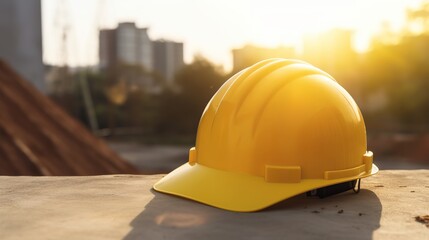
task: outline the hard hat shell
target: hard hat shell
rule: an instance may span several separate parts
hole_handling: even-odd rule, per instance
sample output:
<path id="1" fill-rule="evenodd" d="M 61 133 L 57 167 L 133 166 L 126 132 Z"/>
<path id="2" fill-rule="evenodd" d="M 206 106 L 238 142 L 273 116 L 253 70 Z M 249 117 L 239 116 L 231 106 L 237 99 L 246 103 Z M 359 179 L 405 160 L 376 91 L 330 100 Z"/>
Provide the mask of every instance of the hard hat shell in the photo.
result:
<path id="1" fill-rule="evenodd" d="M 367 149 L 365 124 L 359 108 L 351 96 L 327 73 L 305 62 L 287 59 L 268 59 L 243 70 L 232 77 L 222 86 L 212 98 L 205 109 L 199 124 L 195 147 L 190 150 L 188 162 L 170 173 L 154 185 L 155 190 L 191 199 L 223 209 L 235 211 L 256 211 L 293 196 L 318 188 L 362 178 L 376 173 L 379 169 L 372 163 L 373 155 Z"/>

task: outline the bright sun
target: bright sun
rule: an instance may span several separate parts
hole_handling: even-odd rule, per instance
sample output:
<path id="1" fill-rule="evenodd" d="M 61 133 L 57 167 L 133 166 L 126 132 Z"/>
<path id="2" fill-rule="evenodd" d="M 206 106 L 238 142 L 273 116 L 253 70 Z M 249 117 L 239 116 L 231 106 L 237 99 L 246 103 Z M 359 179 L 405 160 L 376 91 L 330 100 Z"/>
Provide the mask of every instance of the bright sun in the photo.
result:
<path id="1" fill-rule="evenodd" d="M 136 22 L 140 27 L 150 27 L 150 37 L 154 39 L 164 38 L 185 43 L 185 60 L 189 63 L 198 52 L 218 64 L 226 65 L 227 70 L 232 65 L 231 49 L 241 47 L 248 43 L 269 47 L 275 47 L 281 45 L 290 45 L 299 48 L 305 35 L 318 33 L 334 28 L 344 28 L 354 31 L 354 45 L 356 49 L 361 51 L 365 50 L 371 37 L 379 31 L 383 21 L 389 22 L 393 30 L 400 30 L 403 26 L 407 7 L 419 5 L 422 0 L 358 0 L 349 1 L 339 0 L 233 0 L 200 1 L 188 0 L 176 1 L 172 0 L 152 1 L 131 0 L 125 1 L 106 1 L 104 5 L 100 3 L 105 1 L 67 0 L 69 23 L 70 29 L 69 38 L 74 41 L 69 41 L 70 57 L 68 62 L 72 65 L 81 64 L 96 64 L 98 60 L 98 53 L 97 49 L 98 35 L 96 23 L 101 21 L 103 27 L 114 28 L 119 22 L 128 21 Z M 54 33 L 57 27 L 56 8 L 59 1 L 51 0 L 43 0 L 44 60 L 50 63 L 58 62 L 61 36 Z M 98 10 L 101 14 L 102 18 L 96 19 Z"/>
<path id="2" fill-rule="evenodd" d="M 253 36 L 251 41 L 257 44 L 268 45 L 272 46 L 282 44 L 291 45 L 299 45 L 303 37 L 310 34 L 316 34 L 334 28 L 346 28 L 350 29 L 355 28 L 363 21 L 361 15 L 357 10 L 353 12 L 353 3 L 349 3 L 345 4 L 344 1 L 336 0 L 328 1 L 276 1 L 277 7 L 267 6 L 262 6 L 256 11 L 260 11 L 257 15 L 256 22 L 253 22 L 255 34 Z"/>

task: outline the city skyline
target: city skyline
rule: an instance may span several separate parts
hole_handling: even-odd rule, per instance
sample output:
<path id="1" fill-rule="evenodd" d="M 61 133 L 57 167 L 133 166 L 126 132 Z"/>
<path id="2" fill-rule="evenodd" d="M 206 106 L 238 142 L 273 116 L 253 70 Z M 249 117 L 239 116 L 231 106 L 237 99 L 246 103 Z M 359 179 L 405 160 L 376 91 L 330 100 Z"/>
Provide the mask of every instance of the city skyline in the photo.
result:
<path id="1" fill-rule="evenodd" d="M 133 65 L 142 67 L 145 71 L 153 73 L 164 80 L 167 85 L 174 86 L 174 77 L 178 70 L 182 68 L 184 64 L 183 55 L 184 43 L 163 39 L 151 39 L 148 35 L 147 28 L 137 28 L 134 22 L 124 22 L 119 24 L 115 29 L 100 29 L 99 38 L 99 67 L 104 70 L 109 69 L 113 69 L 123 64 Z M 148 77 L 142 80 L 146 86 L 155 86 L 152 78 Z"/>
<path id="2" fill-rule="evenodd" d="M 404 25 L 405 20 L 406 8 L 418 6 L 421 0 L 405 1 L 394 0 L 390 1 L 353 1 L 347 2 L 336 0 L 329 0 L 322 3 L 310 0 L 298 2 L 265 1 L 263 5 L 253 1 L 248 2 L 236 1 L 232 2 L 222 1 L 200 1 L 196 2 L 189 0 L 178 2 L 164 0 L 152 2 L 140 1 L 115 1 L 111 0 L 101 1 L 64 1 L 42 0 L 44 62 L 48 64 L 61 64 L 66 61 L 70 66 L 85 65 L 98 65 L 98 29 L 103 28 L 114 28 L 120 22 L 136 22 L 138 27 L 147 28 L 150 37 L 154 39 L 164 38 L 185 43 L 185 62 L 189 63 L 195 54 L 201 54 L 217 65 L 223 65 L 228 72 L 232 67 L 232 49 L 242 47 L 247 44 L 251 44 L 263 47 L 292 46 L 299 50 L 304 36 L 308 34 L 313 34 L 335 28 L 342 28 L 354 30 L 355 35 L 354 46 L 359 52 L 365 50 L 371 37 L 380 31 L 383 22 L 389 22 L 392 30 L 399 31 Z M 67 29 L 67 43 L 65 47 L 62 43 L 63 36 L 61 30 Z M 63 49 L 67 49 L 65 55 Z"/>

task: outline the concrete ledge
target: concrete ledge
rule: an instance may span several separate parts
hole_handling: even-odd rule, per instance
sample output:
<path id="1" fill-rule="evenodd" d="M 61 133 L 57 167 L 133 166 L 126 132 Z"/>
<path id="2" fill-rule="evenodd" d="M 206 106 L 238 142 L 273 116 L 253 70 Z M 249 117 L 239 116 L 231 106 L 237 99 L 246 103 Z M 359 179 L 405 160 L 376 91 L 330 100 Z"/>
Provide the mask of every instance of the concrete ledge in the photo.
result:
<path id="1" fill-rule="evenodd" d="M 263 211 L 254 213 L 236 213 L 224 211 L 191 201 L 155 192 L 150 187 L 163 175 L 117 175 L 82 177 L 0 177 L 0 239 L 184 239 L 408 239 L 428 239 L 429 229 L 423 224 L 415 221 L 414 217 L 429 214 L 429 170 L 415 170 L 411 171 L 383 171 L 372 177 L 362 180 L 362 191 L 357 195 L 351 192 L 323 199 L 299 196 L 285 201 Z"/>

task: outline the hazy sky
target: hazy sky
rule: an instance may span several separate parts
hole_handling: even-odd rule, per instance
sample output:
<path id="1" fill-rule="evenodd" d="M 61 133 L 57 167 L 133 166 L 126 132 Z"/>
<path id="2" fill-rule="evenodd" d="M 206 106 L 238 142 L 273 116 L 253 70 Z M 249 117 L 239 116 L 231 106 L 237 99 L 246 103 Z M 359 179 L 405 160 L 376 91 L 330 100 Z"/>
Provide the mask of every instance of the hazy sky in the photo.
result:
<path id="1" fill-rule="evenodd" d="M 299 47 L 304 34 L 320 32 L 332 28 L 346 28 L 355 30 L 356 40 L 354 44 L 358 51 L 365 50 L 372 35 L 378 32 L 383 21 L 388 21 L 394 31 L 402 28 L 405 17 L 406 6 L 418 6 L 421 0 L 292 0 L 265 0 L 261 1 L 239 0 L 106 0 L 42 0 L 44 62 L 58 64 L 66 60 L 70 65 L 77 65 L 96 64 L 98 60 L 98 28 L 114 28 L 118 22 L 133 21 L 140 27 L 149 27 L 149 34 L 152 39 L 164 38 L 170 40 L 181 41 L 185 42 L 185 61 L 190 63 L 194 54 L 199 53 L 216 63 L 224 65 L 227 71 L 231 68 L 232 58 L 231 49 L 241 47 L 247 43 L 270 47 L 281 45 L 291 45 Z M 68 30 L 67 45 L 62 44 L 61 31 L 65 25 Z"/>

